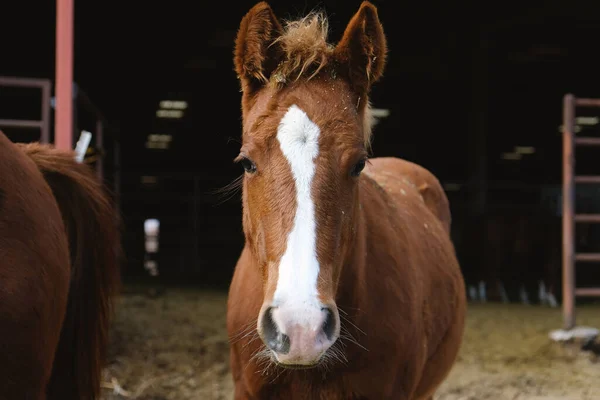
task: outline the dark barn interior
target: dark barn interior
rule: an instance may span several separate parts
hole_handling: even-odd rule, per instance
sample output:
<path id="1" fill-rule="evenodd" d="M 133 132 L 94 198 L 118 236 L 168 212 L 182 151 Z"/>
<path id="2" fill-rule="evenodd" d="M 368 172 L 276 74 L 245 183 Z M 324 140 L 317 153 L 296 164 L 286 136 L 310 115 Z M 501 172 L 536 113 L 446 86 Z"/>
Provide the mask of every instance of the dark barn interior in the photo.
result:
<path id="1" fill-rule="evenodd" d="M 511 303 L 523 302 L 522 286 L 531 302 L 538 303 L 538 282 L 545 280 L 561 303 L 563 144 L 563 96 L 569 92 L 580 98 L 600 98 L 598 35 L 600 31 L 600 3 L 585 1 L 544 1 L 485 3 L 463 2 L 414 3 L 377 0 L 376 5 L 387 36 L 389 51 L 384 78 L 374 86 L 371 101 L 374 108 L 389 110 L 389 115 L 379 119 L 374 130 L 373 156 L 395 156 L 418 163 L 433 172 L 444 186 L 454 214 L 452 236 L 468 288 L 477 292 L 479 283 L 485 281 L 490 302 L 503 298 L 494 280 L 502 281 Z M 75 141 L 82 129 L 95 133 L 98 115 L 104 122 L 105 139 L 101 150 L 92 139 L 88 157 L 96 168 L 100 157 L 106 185 L 115 192 L 124 224 L 123 241 L 126 257 L 122 275 L 126 283 L 227 289 L 243 242 L 240 194 L 226 189 L 243 171 L 233 160 L 239 153 L 241 128 L 240 87 L 233 69 L 233 46 L 240 19 L 255 2 L 188 2 L 153 3 L 75 2 L 74 25 Z M 0 76 L 54 80 L 56 5 L 52 2 L 22 1 L 0 5 Z M 360 2 L 307 1 L 295 2 L 274 0 L 269 3 L 282 18 L 294 18 L 317 8 L 324 9 L 330 20 L 330 41 L 336 43 Z M 40 119 L 40 90 L 0 86 L 0 120 Z M 160 219 L 159 277 L 150 277 L 144 267 L 144 219 Z M 600 193 L 596 184 L 576 185 L 576 213 L 600 213 Z M 588 137 L 600 137 L 600 108 L 577 108 L 576 134 Z M 577 224 L 575 243 L 578 252 L 600 253 L 600 233 L 594 224 Z M 597 147 L 577 148 L 576 175 L 600 175 Z M 577 263 L 577 287 L 600 286 L 597 262 Z M 0 126 L 10 139 L 21 142 L 39 141 L 40 129 Z M 160 118 L 161 100 L 187 102 L 182 118 Z M 591 301 L 580 297 L 577 304 Z"/>

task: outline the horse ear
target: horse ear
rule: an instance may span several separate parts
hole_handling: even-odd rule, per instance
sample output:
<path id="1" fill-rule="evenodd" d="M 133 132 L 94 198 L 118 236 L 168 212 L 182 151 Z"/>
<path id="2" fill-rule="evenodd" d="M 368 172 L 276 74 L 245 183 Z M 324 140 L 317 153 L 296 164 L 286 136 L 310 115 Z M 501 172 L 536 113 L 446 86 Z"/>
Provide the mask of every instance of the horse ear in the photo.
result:
<path id="1" fill-rule="evenodd" d="M 283 31 L 282 27 L 271 8 L 264 0 L 251 8 L 241 21 L 235 44 L 234 58 L 235 70 L 242 84 L 242 90 L 246 93 L 256 90 L 269 81 L 271 74 L 279 63 L 281 50 L 277 44 L 273 45 L 275 39 L 281 35 Z"/>
<path id="2" fill-rule="evenodd" d="M 384 71 L 387 48 L 384 32 L 378 16 L 377 8 L 368 1 L 363 1 L 359 9 L 348 24 L 342 38 L 336 47 L 335 52 L 337 61 L 348 68 L 348 78 L 360 97 L 368 93 L 372 84 L 379 80 Z"/>

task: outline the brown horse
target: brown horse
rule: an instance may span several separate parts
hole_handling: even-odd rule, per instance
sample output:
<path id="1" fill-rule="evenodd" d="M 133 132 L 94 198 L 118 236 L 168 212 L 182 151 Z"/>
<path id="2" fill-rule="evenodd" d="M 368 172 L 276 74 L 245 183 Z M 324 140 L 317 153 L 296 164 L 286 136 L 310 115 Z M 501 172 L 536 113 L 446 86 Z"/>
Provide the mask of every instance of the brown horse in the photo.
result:
<path id="1" fill-rule="evenodd" d="M 368 98 L 371 87 L 383 73 L 386 54 L 386 41 L 375 6 L 365 1 L 350 22 L 336 47 L 327 43 L 327 20 L 319 12 L 282 26 L 267 3 L 262 2 L 253 7 L 242 19 L 235 45 L 235 65 L 242 87 L 243 134 L 240 154 L 237 158 L 245 170 L 243 181 L 243 228 L 246 241 L 234 273 L 228 300 L 228 329 L 231 340 L 231 366 L 236 399 L 378 399 L 431 399 L 455 361 L 463 336 L 466 302 L 463 280 L 449 234 L 450 216 L 448 201 L 436 178 L 423 168 L 395 158 L 366 160 L 372 131 Z"/>
<path id="2" fill-rule="evenodd" d="M 73 152 L 65 152 L 37 144 L 16 145 L 0 132 L 0 400 L 69 400 L 94 399 L 98 397 L 112 306 L 111 300 L 119 284 L 119 238 L 115 215 L 109 198 L 88 165 L 76 163 Z"/>

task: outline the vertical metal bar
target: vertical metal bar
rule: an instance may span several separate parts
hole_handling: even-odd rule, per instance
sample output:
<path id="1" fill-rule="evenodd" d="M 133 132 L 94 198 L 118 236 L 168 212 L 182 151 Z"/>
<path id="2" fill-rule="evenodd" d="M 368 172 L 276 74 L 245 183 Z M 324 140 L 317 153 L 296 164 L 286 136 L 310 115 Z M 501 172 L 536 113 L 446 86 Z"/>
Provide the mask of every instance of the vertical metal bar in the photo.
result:
<path id="1" fill-rule="evenodd" d="M 563 100 L 563 190 L 562 194 L 563 210 L 563 218 L 562 223 L 563 235 L 562 240 L 563 252 L 563 307 L 564 329 L 572 329 L 575 325 L 575 254 L 574 238 L 575 188 L 574 175 L 575 165 L 574 142 L 575 98 L 572 94 L 566 94 Z"/>
<path id="2" fill-rule="evenodd" d="M 55 88 L 55 96 L 56 100 L 55 111 L 55 144 L 56 148 L 67 150 L 72 149 L 73 143 L 73 112 L 72 108 L 73 104 L 72 92 L 73 78 L 73 29 L 74 7 L 74 0 L 56 0 L 56 46 L 55 63 L 56 67 Z"/>
<path id="3" fill-rule="evenodd" d="M 199 181 L 198 176 L 194 175 L 193 180 L 193 235 L 192 233 L 193 241 L 193 267 L 194 269 L 199 267 L 199 209 L 198 205 L 199 189 Z"/>
<path id="4" fill-rule="evenodd" d="M 97 155 L 96 168 L 97 177 L 101 180 L 103 180 L 104 174 L 104 157 L 103 134 L 103 124 L 101 120 L 97 118 L 96 125 L 96 139 L 95 143 Z"/>
<path id="5" fill-rule="evenodd" d="M 478 38 L 473 50 L 472 60 L 473 64 L 472 87 L 472 124 L 470 132 L 471 137 L 469 141 L 472 167 L 470 171 L 469 181 L 470 185 L 468 193 L 469 197 L 470 211 L 475 215 L 485 215 L 488 191 L 487 185 L 488 155 L 487 149 L 488 123 L 488 117 L 489 107 L 487 102 L 489 87 L 489 45 L 486 32 L 479 29 Z"/>
<path id="6" fill-rule="evenodd" d="M 40 136 L 40 143 L 45 144 L 50 144 L 50 120 L 51 98 L 51 83 L 48 81 L 43 84 L 42 88 L 41 109 L 42 121 Z"/>

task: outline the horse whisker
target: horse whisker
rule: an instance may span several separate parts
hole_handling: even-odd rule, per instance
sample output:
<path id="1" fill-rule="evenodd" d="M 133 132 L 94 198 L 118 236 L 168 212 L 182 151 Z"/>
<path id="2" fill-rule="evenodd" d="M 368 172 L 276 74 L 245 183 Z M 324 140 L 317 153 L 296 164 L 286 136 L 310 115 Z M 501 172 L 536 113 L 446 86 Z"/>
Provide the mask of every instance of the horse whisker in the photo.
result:
<path id="1" fill-rule="evenodd" d="M 338 311 L 340 311 L 340 319 L 341 319 L 345 320 L 343 321 L 349 324 L 362 334 L 367 335 L 366 332 L 365 332 L 352 322 L 349 318 L 349 314 L 344 310 L 342 310 L 338 305 Z"/>
<path id="2" fill-rule="evenodd" d="M 236 195 L 240 193 L 243 183 L 244 174 L 242 174 L 234 179 L 233 181 L 221 188 L 216 189 L 208 193 L 212 195 L 217 195 L 220 200 L 216 205 L 217 206 L 222 204 L 230 200 Z"/>
<path id="3" fill-rule="evenodd" d="M 249 322 L 243 326 L 241 328 L 237 333 L 230 336 L 229 339 L 230 344 L 233 344 L 245 337 L 254 330 L 257 322 L 256 318 L 255 320 Z"/>

